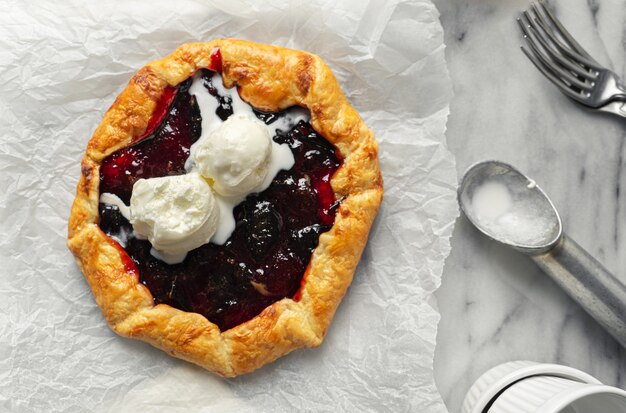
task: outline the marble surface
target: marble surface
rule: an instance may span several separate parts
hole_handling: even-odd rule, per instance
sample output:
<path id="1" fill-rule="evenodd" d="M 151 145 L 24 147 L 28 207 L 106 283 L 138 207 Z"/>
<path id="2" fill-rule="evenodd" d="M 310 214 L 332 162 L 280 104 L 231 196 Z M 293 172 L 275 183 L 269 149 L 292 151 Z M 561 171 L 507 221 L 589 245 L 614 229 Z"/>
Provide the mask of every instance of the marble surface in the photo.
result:
<path id="1" fill-rule="evenodd" d="M 456 157 L 459 176 L 474 162 L 487 159 L 499 159 L 513 164 L 533 178 L 551 197 L 561 215 L 566 232 L 626 283 L 626 276 L 626 120 L 587 111 L 568 100 L 543 78 L 519 50 L 521 38 L 514 18 L 529 2 L 518 0 L 436 0 L 445 34 L 446 54 L 455 94 L 451 107 L 447 135 L 449 147 Z M 450 412 L 459 412 L 465 394 L 475 379 L 489 368 L 502 362 L 519 359 L 565 364 L 582 369 L 607 384 L 626 387 L 626 352 L 526 257 L 495 244 L 479 234 L 465 218 L 460 218 L 453 233 L 451 255 L 447 259 L 441 287 L 436 294 L 438 307 L 441 313 L 435 361 L 435 375 L 438 387 Z M 626 8 L 623 0 L 552 0 L 551 5 L 568 29 L 595 58 L 626 79 Z"/>

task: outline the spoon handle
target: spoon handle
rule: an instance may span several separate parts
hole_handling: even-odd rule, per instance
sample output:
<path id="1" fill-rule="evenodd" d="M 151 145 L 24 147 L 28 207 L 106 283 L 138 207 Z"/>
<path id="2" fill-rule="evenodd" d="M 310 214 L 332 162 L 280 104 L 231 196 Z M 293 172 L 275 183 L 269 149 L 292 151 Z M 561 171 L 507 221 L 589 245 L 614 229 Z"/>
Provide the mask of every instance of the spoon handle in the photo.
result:
<path id="1" fill-rule="evenodd" d="M 556 283 L 576 301 L 626 349 L 626 286 L 622 283 L 599 262 L 573 240 L 563 234 L 561 241 L 551 250 L 543 254 L 531 255 L 536 264 L 552 277 Z"/>

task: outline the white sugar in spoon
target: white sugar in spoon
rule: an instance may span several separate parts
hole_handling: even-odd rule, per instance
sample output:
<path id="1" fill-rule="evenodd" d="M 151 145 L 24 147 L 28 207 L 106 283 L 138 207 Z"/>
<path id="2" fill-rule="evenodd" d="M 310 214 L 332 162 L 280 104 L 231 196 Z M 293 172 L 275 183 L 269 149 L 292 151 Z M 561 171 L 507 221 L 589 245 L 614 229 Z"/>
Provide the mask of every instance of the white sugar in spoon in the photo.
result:
<path id="1" fill-rule="evenodd" d="M 497 161 L 485 161 L 472 166 L 465 173 L 458 191 L 458 200 L 462 210 L 473 225 L 490 238 L 527 255 L 616 339 L 626 348 L 626 286 L 619 281 L 585 250 L 563 233 L 561 219 L 553 204 L 546 194 L 530 179 L 510 165 Z"/>

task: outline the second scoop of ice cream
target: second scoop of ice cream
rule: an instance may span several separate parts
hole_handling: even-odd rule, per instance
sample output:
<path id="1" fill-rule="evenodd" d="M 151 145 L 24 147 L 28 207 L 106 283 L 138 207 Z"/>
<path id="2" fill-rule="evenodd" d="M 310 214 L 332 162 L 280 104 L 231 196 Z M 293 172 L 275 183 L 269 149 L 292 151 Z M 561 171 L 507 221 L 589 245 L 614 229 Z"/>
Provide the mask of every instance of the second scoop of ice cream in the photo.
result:
<path id="1" fill-rule="evenodd" d="M 201 175 L 213 181 L 213 188 L 218 194 L 228 197 L 235 197 L 254 192 L 262 185 L 268 172 L 272 148 L 272 141 L 267 128 L 260 122 L 241 115 L 234 115 L 204 137 L 198 142 L 193 154 L 194 161 Z"/>
<path id="2" fill-rule="evenodd" d="M 189 251 L 209 242 L 218 227 L 219 211 L 215 198 L 205 180 L 196 173 L 182 175 L 138 180 L 134 185 L 131 198 L 130 215 L 130 221 L 138 238 L 148 239 L 162 260 L 170 264 L 181 262 Z"/>

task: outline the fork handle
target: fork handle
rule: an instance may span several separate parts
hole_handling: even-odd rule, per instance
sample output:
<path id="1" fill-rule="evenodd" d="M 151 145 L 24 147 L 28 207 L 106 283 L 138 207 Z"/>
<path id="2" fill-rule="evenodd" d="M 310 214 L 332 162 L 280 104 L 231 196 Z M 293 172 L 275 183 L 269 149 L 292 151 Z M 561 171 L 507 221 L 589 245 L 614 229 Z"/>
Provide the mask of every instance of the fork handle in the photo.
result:
<path id="1" fill-rule="evenodd" d="M 611 96 L 611 101 L 605 105 L 599 108 L 600 111 L 611 113 L 626 118 L 626 88 L 619 80 L 615 79 L 613 87 L 614 87 L 614 91 Z"/>
<path id="2" fill-rule="evenodd" d="M 626 101 L 626 86 L 621 83 L 618 80 L 616 83 L 616 87 L 621 93 L 614 95 L 614 99 L 620 101 Z"/>
<path id="3" fill-rule="evenodd" d="M 599 108 L 600 111 L 611 113 L 626 118 L 626 94 L 622 100 L 615 100 Z"/>

